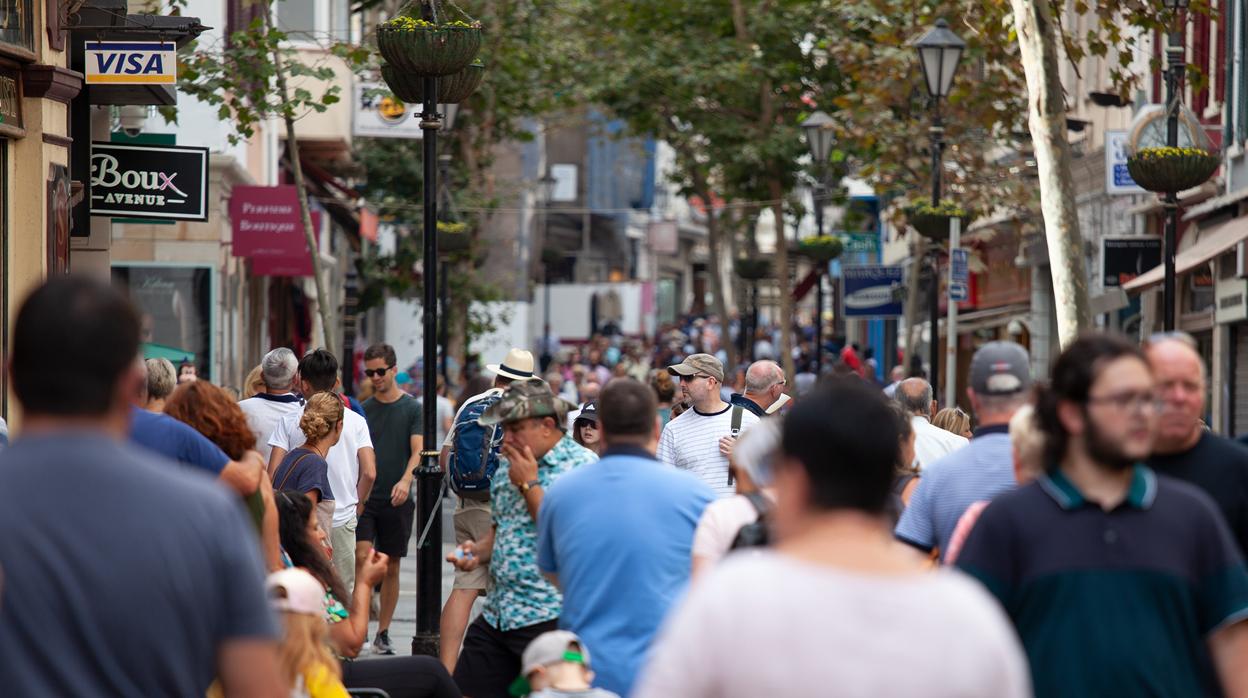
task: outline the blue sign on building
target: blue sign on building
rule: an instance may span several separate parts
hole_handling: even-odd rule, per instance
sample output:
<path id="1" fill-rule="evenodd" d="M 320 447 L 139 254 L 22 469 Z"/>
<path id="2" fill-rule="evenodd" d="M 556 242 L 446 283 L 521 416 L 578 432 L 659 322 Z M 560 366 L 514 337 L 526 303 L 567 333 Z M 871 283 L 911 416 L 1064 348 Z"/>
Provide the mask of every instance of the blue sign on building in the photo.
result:
<path id="1" fill-rule="evenodd" d="M 869 317 L 894 317 L 903 315 L 904 285 L 904 268 L 900 266 L 867 265 L 867 266 L 843 266 L 844 300 L 844 311 L 846 316 Z"/>

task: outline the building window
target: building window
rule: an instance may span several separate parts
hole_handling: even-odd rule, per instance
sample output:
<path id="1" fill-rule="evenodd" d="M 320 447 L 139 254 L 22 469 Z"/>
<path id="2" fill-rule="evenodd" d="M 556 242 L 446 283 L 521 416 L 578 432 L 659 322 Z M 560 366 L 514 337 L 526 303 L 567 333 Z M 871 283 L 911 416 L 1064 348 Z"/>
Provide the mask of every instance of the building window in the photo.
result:
<path id="1" fill-rule="evenodd" d="M 6 44 L 30 51 L 34 51 L 33 32 L 33 15 L 32 0 L 0 0 L 0 44 Z"/>
<path id="2" fill-rule="evenodd" d="M 318 41 L 318 2 L 314 0 L 284 0 L 276 4 L 278 27 L 288 35 L 292 41 Z"/>

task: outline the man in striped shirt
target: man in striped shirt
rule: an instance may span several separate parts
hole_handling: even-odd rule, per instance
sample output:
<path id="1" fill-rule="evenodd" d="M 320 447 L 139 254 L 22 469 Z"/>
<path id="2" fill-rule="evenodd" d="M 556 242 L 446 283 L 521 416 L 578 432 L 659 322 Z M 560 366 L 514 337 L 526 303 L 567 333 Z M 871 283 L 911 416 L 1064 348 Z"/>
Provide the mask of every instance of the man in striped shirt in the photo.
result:
<path id="1" fill-rule="evenodd" d="M 703 480 L 720 498 L 735 495 L 735 486 L 729 474 L 728 457 L 736 437 L 760 419 L 751 412 L 723 401 L 719 391 L 724 377 L 722 362 L 708 354 L 692 354 L 679 364 L 669 367 L 668 371 L 680 379 L 683 399 L 692 404 L 691 408 L 664 426 L 657 451 L 658 460 L 693 473 Z"/>
<path id="2" fill-rule="evenodd" d="M 895 529 L 895 537 L 926 553 L 938 548 L 943 558 L 958 521 L 969 506 L 977 501 L 988 500 L 1016 486 L 1008 425 L 1016 410 L 1027 403 L 1031 381 L 1028 353 L 1019 344 L 998 341 L 986 344 L 977 351 L 971 362 L 968 395 L 979 423 L 970 444 L 925 466 L 916 488 Z"/>

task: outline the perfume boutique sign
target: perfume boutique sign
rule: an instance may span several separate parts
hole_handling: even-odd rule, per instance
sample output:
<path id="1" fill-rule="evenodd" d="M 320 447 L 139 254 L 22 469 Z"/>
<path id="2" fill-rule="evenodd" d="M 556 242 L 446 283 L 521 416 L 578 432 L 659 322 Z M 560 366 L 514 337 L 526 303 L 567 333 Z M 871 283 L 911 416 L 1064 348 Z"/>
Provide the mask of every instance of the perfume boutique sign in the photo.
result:
<path id="1" fill-rule="evenodd" d="M 162 219 L 207 220 L 208 148 L 121 144 L 92 142 L 90 200 L 91 215 Z"/>

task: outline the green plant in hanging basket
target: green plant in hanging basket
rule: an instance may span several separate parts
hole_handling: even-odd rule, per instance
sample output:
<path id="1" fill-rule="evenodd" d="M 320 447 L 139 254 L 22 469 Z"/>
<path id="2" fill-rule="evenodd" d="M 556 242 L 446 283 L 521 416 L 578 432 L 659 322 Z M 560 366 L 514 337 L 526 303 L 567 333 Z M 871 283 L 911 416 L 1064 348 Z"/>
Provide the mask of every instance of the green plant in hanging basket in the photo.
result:
<path id="1" fill-rule="evenodd" d="M 843 250 L 843 243 L 839 237 L 828 235 L 810 237 L 799 240 L 797 248 L 799 253 L 817 263 L 826 263 L 839 257 Z"/>
<path id="2" fill-rule="evenodd" d="M 484 66 L 479 62 L 474 62 L 459 72 L 438 78 L 438 95 L 437 102 L 441 104 L 459 103 L 466 99 L 479 87 L 484 75 Z M 396 66 L 384 62 L 381 66 L 382 78 L 395 96 L 406 103 L 415 104 L 423 104 L 423 84 L 424 76 L 404 71 Z"/>
<path id="3" fill-rule="evenodd" d="M 1155 147 L 1141 149 L 1128 157 L 1127 168 L 1134 182 L 1146 190 L 1161 193 L 1179 192 L 1199 186 L 1209 179 L 1221 164 L 1221 157 L 1217 154 L 1200 148 L 1184 147 Z"/>
<path id="4" fill-rule="evenodd" d="M 930 202 L 919 202 L 906 207 L 905 211 L 907 223 L 923 236 L 936 241 L 943 241 L 948 238 L 950 221 L 955 218 L 960 219 L 963 232 L 975 218 L 973 212 L 953 202 L 943 201 L 934 207 Z"/>
<path id="5" fill-rule="evenodd" d="M 468 251 L 472 245 L 467 223 L 458 222 L 438 221 L 436 225 L 438 236 L 438 244 L 439 252 L 446 254 L 460 253 Z"/>
<path id="6" fill-rule="evenodd" d="M 379 51 L 387 62 L 405 72 L 421 76 L 447 76 L 463 70 L 476 59 L 482 40 L 480 24 L 457 21 L 438 24 L 404 15 L 400 15 L 380 25 L 377 30 L 377 42 Z"/>
<path id="7" fill-rule="evenodd" d="M 734 260 L 734 269 L 738 276 L 746 280 L 757 280 L 765 278 L 771 273 L 771 262 L 767 259 L 741 258 Z"/>

